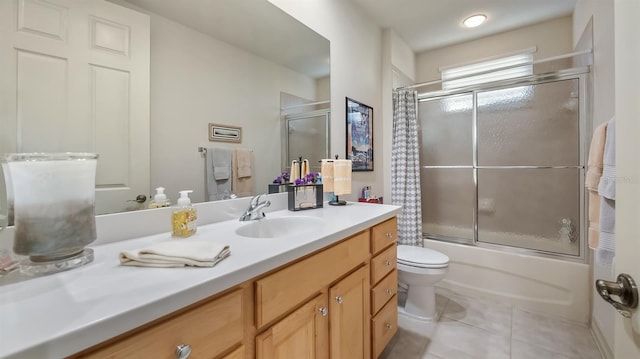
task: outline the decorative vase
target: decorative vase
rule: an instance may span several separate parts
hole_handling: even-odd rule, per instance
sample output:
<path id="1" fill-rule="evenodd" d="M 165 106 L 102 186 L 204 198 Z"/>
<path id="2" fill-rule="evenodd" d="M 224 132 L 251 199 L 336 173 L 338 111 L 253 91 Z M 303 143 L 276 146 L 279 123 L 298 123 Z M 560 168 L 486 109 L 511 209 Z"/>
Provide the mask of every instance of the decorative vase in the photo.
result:
<path id="1" fill-rule="evenodd" d="M 9 221 L 14 223 L 14 253 L 29 257 L 21 262 L 20 268 L 23 273 L 34 275 L 52 273 L 77 267 L 93 261 L 93 250 L 84 248 L 96 239 L 95 210 L 95 178 L 98 155 L 87 153 L 18 153 L 5 155 L 2 159 L 2 166 L 5 178 L 9 208 Z"/>

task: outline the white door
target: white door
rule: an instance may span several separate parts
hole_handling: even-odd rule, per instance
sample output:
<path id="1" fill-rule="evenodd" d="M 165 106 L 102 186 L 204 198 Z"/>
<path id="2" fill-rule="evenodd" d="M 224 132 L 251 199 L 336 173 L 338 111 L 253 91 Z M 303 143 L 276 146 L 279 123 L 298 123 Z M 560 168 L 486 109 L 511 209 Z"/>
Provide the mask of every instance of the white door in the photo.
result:
<path id="1" fill-rule="evenodd" d="M 98 214 L 116 212 L 127 209 L 138 194 L 149 194 L 149 102 L 150 24 L 148 16 L 103 0 L 1 0 L 0 5 L 0 116 L 0 153 L 21 152 L 94 152 L 99 155 L 96 179 L 96 210 Z M 0 196 L 4 196 L 4 186 L 0 183 Z"/>
<path id="2" fill-rule="evenodd" d="M 637 18 L 640 14 L 640 1 L 616 0 L 614 4 L 615 40 L 615 74 L 616 154 L 617 177 L 616 182 L 616 248 L 615 269 L 617 273 L 626 273 L 632 276 L 636 283 L 640 283 L 640 90 L 640 42 L 638 38 L 640 27 Z M 636 307 L 630 320 L 616 315 L 615 336 L 615 359 L 640 358 L 640 310 Z"/>

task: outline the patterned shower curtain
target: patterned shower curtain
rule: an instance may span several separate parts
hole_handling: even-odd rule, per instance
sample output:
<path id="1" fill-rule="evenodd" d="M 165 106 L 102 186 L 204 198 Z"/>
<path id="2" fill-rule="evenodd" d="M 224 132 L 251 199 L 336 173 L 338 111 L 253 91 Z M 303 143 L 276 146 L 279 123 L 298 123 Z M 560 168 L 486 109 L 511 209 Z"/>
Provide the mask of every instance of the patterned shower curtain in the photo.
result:
<path id="1" fill-rule="evenodd" d="M 398 216 L 398 244 L 422 246 L 422 224 L 419 149 L 417 107 L 417 92 L 403 89 L 393 91 L 393 131 L 391 164 L 392 176 L 392 188 L 391 192 L 392 204 L 402 206 L 404 211 Z"/>

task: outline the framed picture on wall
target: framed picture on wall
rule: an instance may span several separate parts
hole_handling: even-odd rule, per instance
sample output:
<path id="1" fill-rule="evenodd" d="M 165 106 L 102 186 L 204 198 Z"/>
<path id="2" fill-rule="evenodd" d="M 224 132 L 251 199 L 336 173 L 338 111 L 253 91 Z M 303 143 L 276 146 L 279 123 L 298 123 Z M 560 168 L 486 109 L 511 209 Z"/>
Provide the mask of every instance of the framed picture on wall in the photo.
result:
<path id="1" fill-rule="evenodd" d="M 352 160 L 352 171 L 374 171 L 373 130 L 373 108 L 369 106 L 354 100 L 346 97 L 346 149 L 347 159 Z"/>
<path id="2" fill-rule="evenodd" d="M 242 137 L 242 128 L 236 126 L 224 125 L 209 123 L 209 141 L 215 141 L 228 142 L 241 143 Z"/>

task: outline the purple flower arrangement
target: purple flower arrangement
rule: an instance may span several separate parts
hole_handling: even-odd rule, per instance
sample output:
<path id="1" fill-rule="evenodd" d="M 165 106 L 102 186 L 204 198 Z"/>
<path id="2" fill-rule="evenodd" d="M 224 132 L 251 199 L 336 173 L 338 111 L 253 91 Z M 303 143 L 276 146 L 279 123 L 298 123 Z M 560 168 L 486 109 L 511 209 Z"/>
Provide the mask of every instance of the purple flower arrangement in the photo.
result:
<path id="1" fill-rule="evenodd" d="M 288 183 L 290 178 L 290 173 L 285 171 L 280 174 L 280 175 L 276 177 L 273 181 L 274 184 L 281 184 Z"/>
<path id="2" fill-rule="evenodd" d="M 314 172 L 307 174 L 305 177 L 301 178 L 295 180 L 295 185 L 303 185 L 314 184 L 318 181 L 319 173 L 315 172 Z"/>

